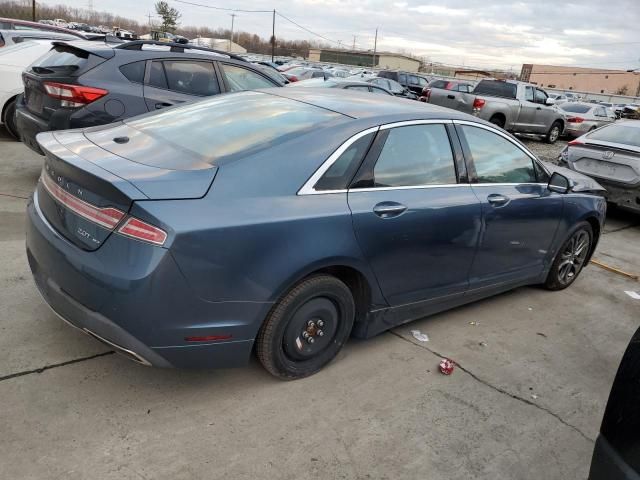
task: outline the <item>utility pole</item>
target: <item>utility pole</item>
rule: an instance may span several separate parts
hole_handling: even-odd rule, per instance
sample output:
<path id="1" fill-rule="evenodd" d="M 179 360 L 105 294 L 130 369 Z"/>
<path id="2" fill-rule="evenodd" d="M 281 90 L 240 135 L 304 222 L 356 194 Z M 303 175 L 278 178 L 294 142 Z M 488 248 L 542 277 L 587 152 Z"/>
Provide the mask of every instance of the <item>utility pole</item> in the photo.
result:
<path id="1" fill-rule="evenodd" d="M 353 42 L 352 49 L 355 50 L 356 40 L 356 35 L 354 35 L 353 38 Z"/>
<path id="2" fill-rule="evenodd" d="M 36 0 L 32 0 L 32 21 L 36 22 Z"/>
<path id="3" fill-rule="evenodd" d="M 272 45 L 272 49 L 271 57 L 272 57 L 271 61 L 274 62 L 275 48 L 275 44 L 276 40 L 275 35 L 275 21 L 276 11 L 274 8 L 273 12 L 272 29 L 272 35 L 271 39 Z"/>
<path id="4" fill-rule="evenodd" d="M 231 52 L 232 50 L 233 35 L 234 29 L 234 21 L 236 14 L 234 13 L 230 14 L 230 15 L 232 19 L 231 26 L 231 33 L 229 43 L 229 50 L 227 51 Z"/>
<path id="5" fill-rule="evenodd" d="M 372 67 L 375 68 L 376 62 L 376 58 L 375 60 L 377 48 L 377 44 L 378 28 L 376 28 L 375 35 L 374 43 L 374 47 L 372 63 Z"/>

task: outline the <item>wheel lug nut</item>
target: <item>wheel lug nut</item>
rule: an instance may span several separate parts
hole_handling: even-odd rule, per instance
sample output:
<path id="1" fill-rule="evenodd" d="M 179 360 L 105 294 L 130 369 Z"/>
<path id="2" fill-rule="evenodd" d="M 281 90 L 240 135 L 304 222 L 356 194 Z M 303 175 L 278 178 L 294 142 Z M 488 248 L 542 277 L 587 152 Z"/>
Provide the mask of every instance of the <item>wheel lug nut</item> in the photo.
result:
<path id="1" fill-rule="evenodd" d="M 324 336 L 324 332 L 322 330 L 318 330 L 317 333 L 317 335 L 321 337 Z"/>
<path id="2" fill-rule="evenodd" d="M 317 323 L 318 327 L 322 328 L 324 326 L 324 322 L 322 320 L 318 320 Z"/>
<path id="3" fill-rule="evenodd" d="M 307 325 L 312 328 L 316 325 L 315 324 L 314 322 L 310 320 Z"/>
<path id="4" fill-rule="evenodd" d="M 309 337 L 308 336 L 307 341 L 309 344 L 313 344 L 315 340 L 314 339 L 313 337 Z"/>
<path id="5" fill-rule="evenodd" d="M 302 334 L 303 338 L 308 339 L 309 337 L 309 333 L 305 331 Z"/>

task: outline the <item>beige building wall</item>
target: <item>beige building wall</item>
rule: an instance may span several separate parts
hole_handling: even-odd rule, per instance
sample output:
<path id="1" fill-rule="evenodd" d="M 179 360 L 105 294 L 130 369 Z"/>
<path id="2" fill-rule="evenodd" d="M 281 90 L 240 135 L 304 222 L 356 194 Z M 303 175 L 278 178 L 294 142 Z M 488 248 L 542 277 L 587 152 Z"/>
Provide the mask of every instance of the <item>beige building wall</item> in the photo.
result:
<path id="1" fill-rule="evenodd" d="M 399 70 L 403 70 L 413 72 L 418 72 L 420 61 L 405 57 L 389 55 L 385 54 L 379 54 L 379 62 L 377 66 L 384 69 Z"/>
<path id="2" fill-rule="evenodd" d="M 320 58 L 321 50 L 317 49 L 310 49 L 309 52 L 309 57 L 308 59 L 309 61 L 318 62 L 320 61 Z"/>
<path id="3" fill-rule="evenodd" d="M 562 90 L 573 90 L 587 92 L 610 94 L 615 94 L 625 87 L 627 88 L 627 95 L 640 95 L 640 74 L 627 72 L 619 70 L 611 70 L 543 65 L 523 65 L 524 81 L 528 81 L 544 87 Z M 528 80 L 525 76 L 530 71 Z"/>

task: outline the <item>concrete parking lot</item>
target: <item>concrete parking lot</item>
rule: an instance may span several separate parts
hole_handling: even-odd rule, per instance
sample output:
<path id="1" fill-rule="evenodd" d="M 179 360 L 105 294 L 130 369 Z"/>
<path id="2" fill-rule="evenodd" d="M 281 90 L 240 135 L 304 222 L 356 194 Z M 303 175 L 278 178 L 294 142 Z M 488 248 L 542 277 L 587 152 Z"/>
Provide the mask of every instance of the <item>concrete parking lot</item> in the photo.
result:
<path id="1" fill-rule="evenodd" d="M 638 324 L 640 302 L 625 294 L 625 290 L 640 291 L 639 282 L 594 266 L 588 267 L 570 289 L 553 293 L 537 288 L 524 288 L 397 328 L 370 341 L 351 341 L 333 364 L 311 378 L 287 383 L 273 379 L 255 360 L 247 369 L 194 371 L 150 369 L 133 363 L 109 351 L 104 345 L 66 326 L 42 302 L 31 279 L 24 250 L 24 208 L 39 175 L 43 159 L 1 132 L 0 140 L 0 478 L 5 479 L 279 479 L 334 478 L 357 479 L 437 478 L 448 479 L 586 479 L 595 439 L 619 360 Z M 602 262 L 640 274 L 640 217 L 612 210 L 596 256 Z M 448 356 L 460 364 L 451 376 L 440 375 L 437 367 L 440 356 Z M 557 156 L 562 144 L 547 147 L 537 140 L 525 140 L 532 150 L 545 148 L 544 158 Z M 428 334 L 429 342 L 417 342 L 410 332 L 415 329 Z"/>

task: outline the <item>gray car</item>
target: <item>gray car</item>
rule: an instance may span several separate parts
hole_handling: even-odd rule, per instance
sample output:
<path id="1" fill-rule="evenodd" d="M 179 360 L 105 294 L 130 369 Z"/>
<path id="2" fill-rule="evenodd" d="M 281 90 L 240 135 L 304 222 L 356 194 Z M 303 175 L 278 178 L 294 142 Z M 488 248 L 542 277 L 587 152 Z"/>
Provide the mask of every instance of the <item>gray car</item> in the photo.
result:
<path id="1" fill-rule="evenodd" d="M 389 91 L 375 85 L 370 85 L 369 83 L 360 81 L 344 79 L 338 77 L 334 77 L 329 79 L 318 78 L 314 78 L 297 82 L 290 83 L 288 88 L 308 87 L 335 88 L 374 93 L 386 95 L 394 95 Z"/>
<path id="2" fill-rule="evenodd" d="M 598 104 L 575 102 L 567 102 L 559 106 L 565 116 L 565 134 L 572 137 L 578 137 L 588 132 L 615 121 L 615 114 L 607 112 L 607 108 Z"/>
<path id="3" fill-rule="evenodd" d="M 575 171 L 591 176 L 606 188 L 607 201 L 617 205 L 640 213 L 640 120 L 625 120 L 612 123 L 588 133 L 569 143 L 561 153 L 559 160 L 561 164 Z"/>

